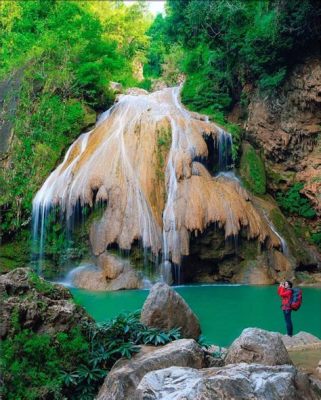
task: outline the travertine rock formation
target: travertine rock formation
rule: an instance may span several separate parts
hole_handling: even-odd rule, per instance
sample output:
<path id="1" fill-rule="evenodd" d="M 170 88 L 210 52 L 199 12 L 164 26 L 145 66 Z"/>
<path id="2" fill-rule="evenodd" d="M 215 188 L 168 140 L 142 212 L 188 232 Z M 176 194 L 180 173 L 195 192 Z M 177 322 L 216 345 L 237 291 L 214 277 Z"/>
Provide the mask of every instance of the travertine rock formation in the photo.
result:
<path id="1" fill-rule="evenodd" d="M 235 236 L 242 230 L 247 239 L 256 239 L 268 247 L 280 247 L 280 240 L 271 230 L 267 222 L 254 207 L 249 196 L 236 180 L 228 177 L 213 177 L 200 161 L 208 159 L 209 151 L 205 139 L 210 137 L 214 145 L 215 156 L 219 162 L 219 146 L 230 142 L 230 136 L 203 116 L 186 111 L 179 102 L 179 88 L 167 88 L 151 94 L 141 91 L 132 91 L 127 95 L 120 96 L 118 102 L 102 116 L 95 129 L 79 137 L 69 149 L 63 162 L 48 178 L 34 200 L 35 232 L 39 231 L 42 220 L 51 206 L 59 205 L 69 218 L 77 204 L 92 206 L 96 203 L 103 203 L 105 208 L 102 218 L 91 225 L 90 236 L 94 255 L 102 254 L 110 244 L 118 244 L 121 249 L 129 249 L 135 240 L 139 240 L 156 255 L 162 250 L 165 259 L 180 265 L 182 256 L 189 254 L 190 232 L 198 233 L 214 223 L 225 232 L 225 238 Z"/>

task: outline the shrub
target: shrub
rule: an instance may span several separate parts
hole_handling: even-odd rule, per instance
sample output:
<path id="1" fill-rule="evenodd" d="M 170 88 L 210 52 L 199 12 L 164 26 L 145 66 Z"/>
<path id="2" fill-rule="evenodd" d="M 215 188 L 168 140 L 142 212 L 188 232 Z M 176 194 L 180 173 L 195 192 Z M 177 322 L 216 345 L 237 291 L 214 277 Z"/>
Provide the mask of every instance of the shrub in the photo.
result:
<path id="1" fill-rule="evenodd" d="M 4 398 L 8 400 L 24 399 L 28 400 L 45 399 L 59 399 L 63 398 L 85 400 L 94 398 L 107 372 L 120 357 L 130 358 L 140 350 L 139 344 L 162 345 L 181 337 L 178 329 L 173 329 L 167 332 L 154 328 L 148 328 L 139 321 L 140 311 L 126 315 L 121 315 L 110 321 L 100 325 L 93 323 L 88 323 L 67 333 L 45 334 L 38 334 L 26 329 L 20 331 L 17 327 L 15 336 L 8 338 L 2 342 L 2 356 L 1 367 L 4 385 L 2 391 Z M 16 320 L 15 314 L 12 318 Z M 39 283 L 36 284 L 39 289 Z"/>
<path id="2" fill-rule="evenodd" d="M 303 189 L 304 185 L 303 183 L 295 183 L 289 190 L 284 193 L 282 192 L 278 192 L 276 198 L 278 203 L 283 210 L 290 214 L 298 215 L 310 219 L 316 217 L 316 212 L 312 206 L 309 199 L 308 199 L 299 192 Z"/>

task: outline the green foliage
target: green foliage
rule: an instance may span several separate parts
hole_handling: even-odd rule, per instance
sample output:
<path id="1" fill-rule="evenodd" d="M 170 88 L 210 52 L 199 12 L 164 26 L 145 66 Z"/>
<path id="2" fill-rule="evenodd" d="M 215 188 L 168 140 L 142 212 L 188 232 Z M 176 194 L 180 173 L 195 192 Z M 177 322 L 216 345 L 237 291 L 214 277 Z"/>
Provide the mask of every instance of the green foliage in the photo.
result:
<path id="1" fill-rule="evenodd" d="M 164 58 L 168 51 L 166 42 L 165 29 L 166 29 L 164 17 L 160 14 L 158 14 L 152 24 L 147 33 L 150 39 L 150 45 L 147 52 L 146 57 L 147 59 L 144 65 L 144 76 L 148 78 L 157 78 L 161 76 L 162 70 L 162 65 L 164 62 Z"/>
<path id="2" fill-rule="evenodd" d="M 101 325 L 93 323 L 88 323 L 80 328 L 76 328 L 67 333 L 45 334 L 39 334 L 26 330 L 19 330 L 19 317 L 14 313 L 12 317 L 15 322 L 15 336 L 8 338 L 2 342 L 2 361 L 1 365 L 4 383 L 3 394 L 7 400 L 15 400 L 19 399 L 34 400 L 41 398 L 61 399 L 65 398 L 81 400 L 94 398 L 107 372 L 120 357 L 130 358 L 139 351 L 139 344 L 161 345 L 180 338 L 179 329 L 172 329 L 166 333 L 154 328 L 148 328 L 139 321 L 140 314 L 138 310 L 135 314 L 121 315 L 110 321 Z M 43 292 L 43 282 L 40 283 L 34 279 L 38 291 Z"/>
<path id="3" fill-rule="evenodd" d="M 0 274 L 9 272 L 11 270 L 21 267 L 25 267 L 30 260 L 30 250 L 31 246 L 30 241 L 30 231 L 25 229 L 20 232 L 17 236 L 15 241 L 3 244 L 0 245 Z"/>
<path id="4" fill-rule="evenodd" d="M 54 337 L 47 334 L 36 334 L 28 330 L 23 330 L 14 336 L 3 341 L 2 346 L 2 369 L 4 384 L 3 392 L 4 398 L 11 400 L 22 399 L 35 400 L 41 398 L 46 398 L 59 399 L 63 398 L 63 382 L 61 369 L 69 369 L 73 366 L 86 359 L 86 355 L 88 351 L 88 344 L 78 328 L 67 334 L 58 334 Z"/>
<path id="5" fill-rule="evenodd" d="M 313 243 L 319 247 L 321 250 L 321 228 L 319 225 L 319 229 L 318 231 L 311 234 L 311 238 Z"/>
<path id="6" fill-rule="evenodd" d="M 295 183 L 289 190 L 284 193 L 282 192 L 277 193 L 277 201 L 281 208 L 288 213 L 298 215 L 310 219 L 315 217 L 316 213 L 311 204 L 309 200 L 299 192 L 303 189 L 304 183 Z"/>
<path id="7" fill-rule="evenodd" d="M 15 75 L 18 70 L 21 77 L 19 93 L 11 93 L 15 97 L 19 97 L 16 113 L 12 119 L 13 129 L 13 138 L 10 149 L 9 167 L 0 169 L 0 236 L 8 237 L 30 221 L 31 202 L 34 195 L 50 172 L 56 165 L 67 147 L 88 125 L 93 123 L 94 110 L 99 111 L 108 107 L 113 100 L 114 95 L 108 87 L 111 80 L 120 82 L 125 86 L 136 82 L 133 76 L 134 64 L 141 61 L 148 42 L 145 32 L 150 24 L 150 19 L 144 15 L 144 7 L 140 5 L 126 6 L 118 2 L 79 2 L 71 1 L 32 0 L 32 1 L 0 2 L 0 27 L 2 34 L 0 38 L 0 80 L 12 77 L 16 81 Z"/>
<path id="8" fill-rule="evenodd" d="M 50 297 L 50 296 L 56 292 L 56 290 L 54 286 L 45 280 L 39 277 L 36 273 L 32 272 L 30 272 L 28 277 L 32 285 L 35 289 L 37 292 Z"/>
<path id="9" fill-rule="evenodd" d="M 248 189 L 250 189 L 253 193 L 258 194 L 265 194 L 266 190 L 266 177 L 264 163 L 261 158 L 256 152 L 254 148 L 248 144 L 243 147 L 243 152 L 240 163 L 240 172 L 244 182 Z"/>
<path id="10" fill-rule="evenodd" d="M 228 112 L 242 97 L 243 89 L 248 82 L 259 88 L 265 93 L 271 93 L 281 85 L 292 65 L 310 51 L 320 34 L 318 18 L 320 14 L 320 6 L 316 0 L 295 0 L 288 2 L 281 0 L 264 1 L 238 0 L 232 1 L 214 0 L 167 0 L 167 17 L 158 17 L 150 28 L 151 46 L 152 51 L 148 55 L 148 61 L 145 71 L 151 75 L 159 76 L 167 53 L 171 53 L 174 45 L 182 47 L 183 55 L 177 67 L 186 74 L 186 80 L 182 95 L 182 101 L 197 110 L 209 107 L 216 111 Z M 161 41 L 166 43 L 166 47 L 160 45 Z"/>

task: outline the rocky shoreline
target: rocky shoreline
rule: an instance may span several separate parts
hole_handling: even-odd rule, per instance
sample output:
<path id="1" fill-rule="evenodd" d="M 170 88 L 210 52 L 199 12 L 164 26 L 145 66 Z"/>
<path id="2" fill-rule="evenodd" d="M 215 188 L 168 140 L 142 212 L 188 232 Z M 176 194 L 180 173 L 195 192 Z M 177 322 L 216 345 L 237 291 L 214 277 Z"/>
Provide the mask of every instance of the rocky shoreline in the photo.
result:
<path id="1" fill-rule="evenodd" d="M 219 399 L 288 400 L 321 400 L 321 374 L 316 357 L 321 353 L 321 339 L 302 331 L 292 338 L 257 328 L 246 328 L 227 350 L 213 346 L 205 348 L 195 340 L 201 334 L 198 320 L 184 300 L 172 289 L 164 283 L 159 283 L 153 287 L 143 307 L 141 318 L 145 325 L 151 328 L 171 329 L 180 326 L 183 339 L 175 340 L 165 346 L 141 346 L 140 351 L 130 359 L 122 358 L 115 363 L 105 379 L 96 398 L 100 400 L 191 400 Z M 74 303 L 68 290 L 60 285 L 53 285 L 34 275 L 28 268 L 20 268 L 0 277 L 1 305 L 1 339 L 9 337 L 14 340 L 14 325 L 18 321 L 22 329 L 29 329 L 38 334 L 44 333 L 51 334 L 59 332 L 66 332 L 90 318 L 82 308 Z M 309 354 L 315 361 L 315 365 L 302 364 L 303 354 Z"/>

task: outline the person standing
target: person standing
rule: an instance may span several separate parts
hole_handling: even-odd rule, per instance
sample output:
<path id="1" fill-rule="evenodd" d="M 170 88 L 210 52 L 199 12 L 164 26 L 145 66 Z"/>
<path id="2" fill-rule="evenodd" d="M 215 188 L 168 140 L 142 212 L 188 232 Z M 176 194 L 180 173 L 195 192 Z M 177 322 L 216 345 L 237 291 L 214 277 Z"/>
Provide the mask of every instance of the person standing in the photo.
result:
<path id="1" fill-rule="evenodd" d="M 281 282 L 278 288 L 278 293 L 282 300 L 282 304 L 281 307 L 283 311 L 286 325 L 287 335 L 291 337 L 292 337 L 293 333 L 293 326 L 291 316 L 292 310 L 291 306 L 292 290 L 292 282 L 288 281 L 284 281 L 286 282 Z"/>

